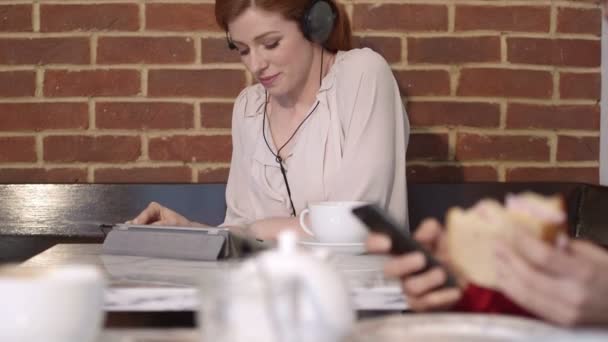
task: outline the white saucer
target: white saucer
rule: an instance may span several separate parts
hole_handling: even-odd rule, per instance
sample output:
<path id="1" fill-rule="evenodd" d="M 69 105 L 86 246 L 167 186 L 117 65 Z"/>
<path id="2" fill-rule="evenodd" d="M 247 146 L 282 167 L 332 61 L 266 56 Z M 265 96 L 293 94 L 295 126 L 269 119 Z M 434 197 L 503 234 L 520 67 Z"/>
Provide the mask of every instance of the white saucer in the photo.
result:
<path id="1" fill-rule="evenodd" d="M 298 243 L 302 246 L 311 249 L 321 249 L 328 250 L 335 253 L 342 254 L 364 254 L 366 251 L 364 243 L 324 243 L 320 242 L 310 239 L 300 240 Z"/>

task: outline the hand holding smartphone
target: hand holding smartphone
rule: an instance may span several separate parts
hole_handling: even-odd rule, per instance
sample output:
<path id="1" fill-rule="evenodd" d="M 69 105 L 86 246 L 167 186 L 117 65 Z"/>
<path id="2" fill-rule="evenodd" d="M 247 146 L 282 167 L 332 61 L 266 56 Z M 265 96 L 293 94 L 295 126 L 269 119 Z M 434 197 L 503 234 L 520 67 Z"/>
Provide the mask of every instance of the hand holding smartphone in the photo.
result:
<path id="1" fill-rule="evenodd" d="M 442 287 L 457 287 L 458 283 L 452 273 L 417 241 L 408 235 L 389 217 L 381 209 L 374 205 L 366 205 L 352 209 L 353 214 L 361 220 L 371 232 L 387 235 L 391 241 L 391 247 L 390 254 L 395 255 L 401 255 L 415 252 L 419 252 L 423 254 L 426 260 L 424 268 L 413 274 L 416 275 L 426 272 L 435 267 L 439 267 L 443 269 L 447 276 L 446 281 Z"/>

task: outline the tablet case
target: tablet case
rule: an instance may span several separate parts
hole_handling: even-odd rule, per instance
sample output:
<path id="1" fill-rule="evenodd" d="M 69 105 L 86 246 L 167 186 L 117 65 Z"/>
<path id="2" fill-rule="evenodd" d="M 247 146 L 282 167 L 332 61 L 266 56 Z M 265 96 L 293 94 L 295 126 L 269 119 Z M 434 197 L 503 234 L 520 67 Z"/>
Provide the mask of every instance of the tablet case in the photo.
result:
<path id="1" fill-rule="evenodd" d="M 102 247 L 102 254 L 140 256 L 158 258 L 209 261 L 228 258 L 241 258 L 267 248 L 267 244 L 262 241 L 231 233 L 227 228 L 199 228 L 164 226 L 118 224 L 107 234 Z"/>

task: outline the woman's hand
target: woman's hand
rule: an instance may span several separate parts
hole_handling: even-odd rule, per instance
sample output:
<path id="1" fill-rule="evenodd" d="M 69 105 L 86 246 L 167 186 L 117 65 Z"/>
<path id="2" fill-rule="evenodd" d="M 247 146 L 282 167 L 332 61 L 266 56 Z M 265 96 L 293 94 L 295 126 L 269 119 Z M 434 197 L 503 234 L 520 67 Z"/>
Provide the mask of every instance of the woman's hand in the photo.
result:
<path id="1" fill-rule="evenodd" d="M 497 266 L 500 288 L 505 295 L 525 309 L 551 322 L 567 326 L 590 324 L 608 324 L 608 252 L 588 242 L 582 241 L 568 241 L 564 236 L 562 242 L 563 248 L 547 244 L 523 232 L 512 245 L 504 243 L 497 245 Z"/>
<path id="2" fill-rule="evenodd" d="M 176 212 L 163 206 L 156 202 L 151 202 L 146 209 L 141 212 L 137 217 L 127 223 L 139 225 L 152 224 L 157 225 L 180 226 L 197 226 L 198 224 L 192 222 Z"/>
<path id="3" fill-rule="evenodd" d="M 450 309 L 462 298 L 462 289 L 457 287 L 441 288 L 447 278 L 446 270 L 436 267 L 422 274 L 412 275 L 425 267 L 425 259 L 422 253 L 417 252 L 391 258 L 384 266 L 386 276 L 399 278 L 403 291 L 407 297 L 408 304 L 413 311 L 434 311 Z M 449 265 L 444 231 L 439 222 L 433 219 L 428 219 L 421 224 L 413 237 L 446 266 Z M 371 234 L 365 243 L 369 252 L 386 253 L 391 249 L 391 243 L 387 236 L 376 234 Z"/>
<path id="4" fill-rule="evenodd" d="M 299 218 L 288 217 L 290 218 L 269 218 L 256 221 L 250 225 L 249 230 L 253 236 L 259 239 L 266 240 L 276 240 L 281 232 L 284 230 L 291 230 L 296 232 L 301 237 L 308 237 L 309 235 L 305 232 L 302 229 L 299 222 Z"/>

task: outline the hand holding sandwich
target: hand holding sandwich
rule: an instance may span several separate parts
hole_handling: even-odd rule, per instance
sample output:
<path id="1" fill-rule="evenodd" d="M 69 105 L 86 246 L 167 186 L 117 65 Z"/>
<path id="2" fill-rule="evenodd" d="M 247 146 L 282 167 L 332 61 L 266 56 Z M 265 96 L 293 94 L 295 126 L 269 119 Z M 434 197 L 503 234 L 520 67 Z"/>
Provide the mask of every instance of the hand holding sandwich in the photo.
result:
<path id="1" fill-rule="evenodd" d="M 591 324 L 608 324 L 608 252 L 586 241 L 568 241 L 566 237 L 561 237 L 556 245 L 546 244 L 522 230 L 517 236 L 517 243 L 513 244 L 498 242 L 496 246 L 496 268 L 498 272 L 498 288 L 512 300 L 524 308 L 542 318 L 555 323 L 568 326 Z"/>
<path id="2" fill-rule="evenodd" d="M 461 306 L 460 299 L 471 300 L 471 294 L 486 296 L 478 299 L 482 309 L 473 309 L 477 312 L 513 313 L 509 300 L 539 317 L 561 325 L 608 324 L 608 252 L 588 242 L 580 241 L 568 241 L 566 234 L 566 218 L 561 197 L 544 197 L 529 193 L 507 197 L 506 206 L 492 200 L 482 200 L 470 209 L 453 208 L 447 213 L 445 230 L 436 220 L 425 220 L 415 233 L 415 238 L 448 267 L 450 272 L 457 275 L 462 288 L 440 288 L 445 279 L 445 270 L 435 269 L 423 274 L 413 275 L 424 266 L 424 259 L 420 253 L 414 253 L 393 258 L 385 264 L 385 275 L 399 278 L 412 310 L 417 311 L 449 310 Z M 366 244 L 371 252 L 387 252 L 390 248 L 390 242 L 385 236 L 371 235 Z M 468 291 L 480 289 L 477 285 L 501 295 L 488 297 L 488 292 Z M 497 299 L 495 303 L 485 303 L 489 298 Z"/>

